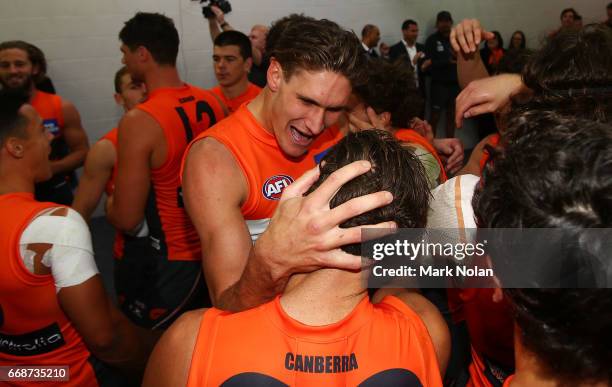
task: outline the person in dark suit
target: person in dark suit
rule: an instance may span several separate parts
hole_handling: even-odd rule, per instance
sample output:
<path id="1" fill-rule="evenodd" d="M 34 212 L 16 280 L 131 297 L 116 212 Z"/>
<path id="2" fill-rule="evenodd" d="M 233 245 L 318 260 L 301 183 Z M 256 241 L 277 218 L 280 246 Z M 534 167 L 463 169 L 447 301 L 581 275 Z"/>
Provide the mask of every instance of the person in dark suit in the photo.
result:
<path id="1" fill-rule="evenodd" d="M 362 37 L 361 42 L 364 50 L 366 54 L 370 57 L 374 58 L 378 58 L 379 56 L 375 49 L 380 41 L 380 31 L 378 27 L 371 24 L 367 24 L 363 27 L 361 35 Z"/>
<path id="2" fill-rule="evenodd" d="M 390 48 L 389 55 L 390 61 L 394 62 L 400 60 L 411 66 L 415 75 L 415 80 L 420 91 L 423 96 L 425 95 L 424 88 L 425 84 L 424 79 L 424 74 L 431 62 L 426 59 L 425 48 L 423 44 L 416 42 L 419 32 L 418 24 L 415 20 L 408 19 L 403 22 L 402 27 L 402 32 L 403 38 L 397 43 Z"/>

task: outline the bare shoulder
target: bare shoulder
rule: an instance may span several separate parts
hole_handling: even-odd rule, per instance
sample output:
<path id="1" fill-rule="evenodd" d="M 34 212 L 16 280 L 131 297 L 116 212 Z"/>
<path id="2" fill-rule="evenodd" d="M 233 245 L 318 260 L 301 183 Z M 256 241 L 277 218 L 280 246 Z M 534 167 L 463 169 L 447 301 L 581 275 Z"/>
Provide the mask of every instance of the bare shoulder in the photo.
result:
<path id="1" fill-rule="evenodd" d="M 78 113 L 78 112 L 75 105 L 70 101 L 62 97 L 61 100 L 61 107 L 64 112 L 64 114 L 69 113 Z"/>
<path id="2" fill-rule="evenodd" d="M 186 385 L 187 383 L 193 353 L 199 331 L 199 327 L 206 309 L 200 309 L 185 313 L 178 319 L 172 325 L 163 335 L 155 347 L 152 353 L 147 366 L 143 382 L 143 386 L 173 386 Z"/>
<path id="3" fill-rule="evenodd" d="M 157 121 L 151 115 L 144 111 L 139 109 L 134 108 L 124 114 L 119 124 L 119 132 L 134 128 L 137 129 L 142 126 L 151 127 L 157 127 L 161 129 L 161 127 Z"/>
<path id="4" fill-rule="evenodd" d="M 106 139 L 102 139 L 94 143 L 90 148 L 85 163 L 86 167 L 95 165 L 96 166 L 111 168 L 114 166 L 116 160 L 117 154 L 116 149 L 114 145 L 110 140 Z"/>
<path id="5" fill-rule="evenodd" d="M 202 318 L 207 309 L 203 308 L 187 312 L 181 315 L 162 336 L 162 341 L 165 337 L 168 344 L 182 346 L 182 344 L 195 344 L 195 342 Z"/>
<path id="6" fill-rule="evenodd" d="M 238 193 L 241 198 L 246 197 L 247 185 L 246 180 L 236 160 L 228 148 L 220 142 L 210 136 L 193 143 L 185 159 L 185 167 L 183 176 L 185 185 L 195 184 L 200 187 L 205 188 L 206 182 L 215 181 L 219 183 L 213 187 L 217 190 L 227 187 L 233 195 Z"/>

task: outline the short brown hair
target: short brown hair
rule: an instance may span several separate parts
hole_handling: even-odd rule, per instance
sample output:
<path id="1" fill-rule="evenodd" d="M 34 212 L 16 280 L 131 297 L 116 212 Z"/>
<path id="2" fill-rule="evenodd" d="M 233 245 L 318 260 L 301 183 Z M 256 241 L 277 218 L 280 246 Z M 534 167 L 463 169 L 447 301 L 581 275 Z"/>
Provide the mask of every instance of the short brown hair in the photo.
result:
<path id="1" fill-rule="evenodd" d="M 126 66 L 122 66 L 115 74 L 114 81 L 114 87 L 116 94 L 120 94 L 122 90 L 121 89 L 122 79 L 125 74 L 128 74 L 128 70 Z"/>
<path id="2" fill-rule="evenodd" d="M 352 85 L 359 83 L 363 76 L 362 72 L 366 59 L 362 52 L 360 40 L 353 32 L 345 30 L 335 23 L 326 19 L 318 20 L 298 19 L 286 25 L 281 36 L 275 40 L 270 57 L 279 62 L 283 70 L 285 78 L 288 79 L 299 70 L 316 71 L 329 71 L 341 74 L 348 78 Z"/>
<path id="3" fill-rule="evenodd" d="M 372 164 L 372 170 L 355 178 L 343 185 L 330 202 L 330 208 L 334 208 L 354 198 L 379 191 L 389 191 L 393 196 L 393 201 L 389 204 L 349 219 L 341 224 L 342 228 L 393 221 L 401 228 L 425 228 L 430 197 L 426 175 L 422 164 L 412 152 L 406 149 L 388 132 L 379 130 L 367 130 L 356 133 L 349 133 L 329 151 L 320 167 L 320 177 L 311 188 L 311 193 L 336 170 L 355 161 L 366 160 Z M 360 244 L 352 244 L 341 248 L 346 252 L 356 255 L 360 254 Z"/>
<path id="4" fill-rule="evenodd" d="M 424 102 L 417 88 L 412 67 L 400 61 L 393 64 L 381 59 L 373 59 L 368 62 L 366 67 L 367 81 L 356 87 L 353 91 L 365 105 L 372 107 L 377 114 L 384 112 L 390 113 L 392 126 L 399 128 L 406 128 L 412 118 L 419 116 L 424 106 Z"/>

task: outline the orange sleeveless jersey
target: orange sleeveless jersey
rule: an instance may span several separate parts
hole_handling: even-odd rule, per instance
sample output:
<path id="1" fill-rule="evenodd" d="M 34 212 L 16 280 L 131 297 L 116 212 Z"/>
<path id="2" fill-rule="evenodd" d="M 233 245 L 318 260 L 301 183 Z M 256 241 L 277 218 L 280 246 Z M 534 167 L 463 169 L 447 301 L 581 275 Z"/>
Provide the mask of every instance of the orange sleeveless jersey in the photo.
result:
<path id="1" fill-rule="evenodd" d="M 342 136 L 338 126 L 333 126 L 324 130 L 322 134 L 318 137 L 304 156 L 298 159 L 291 159 L 284 155 L 277 142 L 275 136 L 260 125 L 245 104 L 233 114 L 196 138 L 195 142 L 207 137 L 212 137 L 223 144 L 233 155 L 244 175 L 248 185 L 248 196 L 241 208 L 242 213 L 254 241 L 265 229 L 271 217 L 275 210 L 284 188 L 300 177 L 303 173 L 315 166 L 323 156 Z"/>
<path id="2" fill-rule="evenodd" d="M 53 277 L 49 275 L 35 275 L 29 272 L 23 264 L 19 249 L 19 240 L 24 230 L 36 215 L 45 209 L 59 206 L 53 203 L 41 203 L 34 200 L 33 194 L 28 193 L 0 194 L 0 211 L 3 215 L 3 220 L 0 224 L 0 272 L 0 366 L 31 365 L 69 365 L 70 381 L 59 383 L 63 386 L 98 386 L 95 375 L 88 361 L 90 354 L 80 336 L 59 306 Z M 33 384 L 32 383 L 7 383 L 17 386 Z"/>
<path id="3" fill-rule="evenodd" d="M 249 82 L 247 89 L 244 93 L 234 98 L 230 99 L 224 95 L 219 85 L 209 90 L 217 95 L 227 107 L 230 113 L 232 113 L 237 110 L 242 104 L 250 102 L 253 99 L 258 96 L 262 89 L 259 87 Z"/>
<path id="4" fill-rule="evenodd" d="M 264 380 L 271 386 L 354 386 L 360 383 L 370 386 L 442 386 L 439 368 L 431 338 L 420 317 L 399 299 L 389 296 L 377 304 L 372 304 L 366 296 L 347 317 L 337 323 L 319 327 L 307 326 L 293 319 L 284 312 L 280 303 L 280 297 L 256 308 L 234 314 L 212 308 L 204 312 L 193 354 L 187 387 L 215 385 L 254 385 Z"/>
<path id="5" fill-rule="evenodd" d="M 113 254 L 115 258 L 121 258 L 123 255 L 124 240 L 122 232 L 116 231 L 115 236 L 113 247 Z M 101 137 L 99 141 L 104 140 L 110 141 L 113 145 L 116 151 L 118 149 L 117 145 L 118 141 L 118 128 L 114 128 L 103 136 Z M 117 163 L 115 160 L 115 166 L 111 172 L 111 176 L 107 182 L 105 186 L 105 191 L 108 196 L 112 195 L 114 188 L 114 183 L 116 179 L 117 173 L 117 169 L 116 167 Z"/>
<path id="6" fill-rule="evenodd" d="M 447 180 L 447 176 L 445 172 L 444 166 L 437 152 L 433 146 L 421 135 L 417 132 L 412 129 L 400 129 L 395 132 L 394 136 L 397 140 L 401 142 L 414 143 L 422 147 L 433 155 L 436 159 L 438 163 L 440 168 L 439 183 L 443 183 Z"/>
<path id="7" fill-rule="evenodd" d="M 60 96 L 43 92 L 39 90 L 36 90 L 30 103 L 42 118 L 44 127 L 53 135 L 54 139 L 63 137 L 64 120 L 62 108 L 61 109 L 62 100 Z"/>
<path id="8" fill-rule="evenodd" d="M 514 370 L 514 349 L 513 336 L 514 332 L 513 319 L 508 301 L 504 299 L 500 302 L 493 302 L 493 289 L 484 289 L 466 288 L 458 291 L 462 304 L 462 312 L 465 319 L 471 343 L 471 355 L 472 361 L 469 367 L 470 378 L 468 387 L 500 387 L 504 380 Z"/>
<path id="9" fill-rule="evenodd" d="M 487 151 L 485 147 L 483 150 L 483 154 L 479 163 L 481 176 L 484 169 L 485 167 L 490 158 L 490 155 L 488 151 Z M 498 145 L 500 141 L 500 135 L 498 133 L 491 135 L 491 136 L 487 142 L 487 144 L 488 144 L 494 147 L 498 146 Z"/>
<path id="10" fill-rule="evenodd" d="M 207 91 L 186 84 L 182 87 L 157 89 L 153 91 L 145 102 L 136 107 L 154 117 L 163 130 L 167 146 L 167 157 L 163 165 L 151 171 L 151 193 L 154 198 L 147 210 L 147 219 L 151 237 L 159 239 L 160 245 L 167 247 L 168 260 L 199 260 L 201 252 L 200 240 L 183 206 L 179 173 L 184 152 L 190 141 L 224 117 L 223 109 L 216 97 Z"/>

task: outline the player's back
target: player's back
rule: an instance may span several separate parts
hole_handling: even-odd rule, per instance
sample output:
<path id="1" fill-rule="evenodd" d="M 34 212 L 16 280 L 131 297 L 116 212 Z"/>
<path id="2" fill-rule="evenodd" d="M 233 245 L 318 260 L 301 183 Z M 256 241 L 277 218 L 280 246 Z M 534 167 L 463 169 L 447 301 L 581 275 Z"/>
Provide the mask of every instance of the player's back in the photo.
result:
<path id="1" fill-rule="evenodd" d="M 233 314 L 210 308 L 204 313 L 194 351 L 189 375 L 188 386 L 220 385 L 252 385 L 265 380 L 270 385 L 332 385 L 343 386 L 359 384 L 377 386 L 394 385 L 421 386 L 441 386 L 440 372 L 432 342 L 426 328 L 418 315 L 399 299 L 390 296 L 373 305 L 366 296 L 347 317 L 336 323 L 317 327 L 305 325 L 293 319 L 283 311 L 279 296 L 274 301 L 244 312 Z"/>
<path id="2" fill-rule="evenodd" d="M 59 206 L 57 204 L 36 202 L 32 194 L 26 193 L 0 194 L 0 210 L 3 215 L 3 220 L 0 224 L 0 247 L 4 253 L 0 255 L 0 325 L 0 366 L 31 365 L 69 365 L 69 380 L 65 386 L 96 386 L 97 383 L 93 368 L 89 363 L 90 353 L 79 334 L 61 308 L 57 298 L 54 278 L 50 275 L 37 275 L 30 272 L 23 264 L 19 246 L 22 234 L 27 225 L 43 210 Z M 17 383 L 8 385 L 29 385 Z M 61 376 L 58 370 L 57 376 Z"/>
<path id="3" fill-rule="evenodd" d="M 147 204 L 146 215 L 151 237 L 159 243 L 159 250 L 166 252 L 170 260 L 200 260 L 200 243 L 199 238 L 184 208 L 179 176 L 182 157 L 189 142 L 199 134 L 226 116 L 218 99 L 207 91 L 185 84 L 182 88 L 162 88 L 154 90 L 145 102 L 136 107 L 152 116 L 162 128 L 167 149 L 165 163 L 151 171 L 151 193 Z"/>

